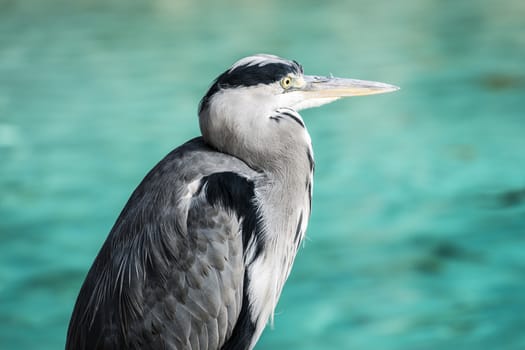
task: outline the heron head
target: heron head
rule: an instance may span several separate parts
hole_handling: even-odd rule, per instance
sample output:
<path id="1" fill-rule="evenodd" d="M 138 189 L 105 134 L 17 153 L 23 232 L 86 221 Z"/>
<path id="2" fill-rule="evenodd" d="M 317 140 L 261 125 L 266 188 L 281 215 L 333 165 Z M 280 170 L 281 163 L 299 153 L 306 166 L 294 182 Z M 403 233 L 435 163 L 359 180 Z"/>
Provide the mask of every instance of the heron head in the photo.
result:
<path id="1" fill-rule="evenodd" d="M 233 66 L 217 77 L 200 103 L 199 116 L 201 131 L 206 141 L 220 150 L 232 153 L 230 148 L 237 146 L 242 147 L 252 147 L 251 151 L 267 152 L 269 144 L 281 143 L 302 133 L 306 133 L 302 119 L 296 112 L 303 109 L 320 106 L 344 97 L 357 96 L 383 93 L 399 90 L 396 86 L 377 82 L 333 77 L 305 75 L 302 67 L 298 62 L 281 58 L 273 55 L 259 54 L 239 59 Z M 295 114 L 297 123 L 273 123 L 272 115 L 283 109 L 288 109 Z"/>

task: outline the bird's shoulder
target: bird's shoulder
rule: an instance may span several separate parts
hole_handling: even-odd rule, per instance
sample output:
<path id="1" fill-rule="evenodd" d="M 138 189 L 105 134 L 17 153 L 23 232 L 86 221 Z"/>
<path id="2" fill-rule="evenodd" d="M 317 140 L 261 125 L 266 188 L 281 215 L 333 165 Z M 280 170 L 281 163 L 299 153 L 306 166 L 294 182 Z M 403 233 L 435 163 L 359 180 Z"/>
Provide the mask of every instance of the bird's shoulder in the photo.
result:
<path id="1" fill-rule="evenodd" d="M 258 174 L 237 158 L 221 153 L 210 147 L 200 138 L 196 138 L 172 151 L 151 170 L 133 193 L 116 222 L 89 272 L 77 301 L 69 330 L 68 343 L 70 349 L 83 342 L 115 348 L 117 343 L 146 348 L 216 348 L 225 342 L 233 332 L 241 332 L 238 320 L 248 318 L 247 305 L 243 305 L 245 276 L 244 251 L 247 243 L 257 229 L 258 222 L 254 202 L 254 178 Z"/>
<path id="2" fill-rule="evenodd" d="M 176 221 L 177 228 L 185 231 L 188 213 L 191 207 L 206 211 L 206 201 L 213 206 L 220 206 L 224 209 L 233 209 L 237 212 L 243 211 L 254 192 L 255 183 L 260 174 L 236 157 L 220 152 L 207 144 L 202 137 L 197 137 L 176 148 L 168 154 L 152 168 L 133 192 L 123 209 L 112 230 L 109 237 L 141 233 L 126 227 L 121 227 L 121 223 L 127 226 L 139 218 L 143 220 L 138 224 L 142 228 L 145 220 L 157 225 L 165 220 Z"/>
<path id="3" fill-rule="evenodd" d="M 251 178 L 257 176 L 257 172 L 251 168 L 244 162 L 238 158 L 221 152 L 210 146 L 204 141 L 202 137 L 198 137 L 189 141 L 173 150 L 167 155 L 148 173 L 143 182 L 170 181 L 174 181 L 181 184 L 189 183 L 195 180 L 215 173 L 232 172 L 237 174 L 242 177 Z"/>

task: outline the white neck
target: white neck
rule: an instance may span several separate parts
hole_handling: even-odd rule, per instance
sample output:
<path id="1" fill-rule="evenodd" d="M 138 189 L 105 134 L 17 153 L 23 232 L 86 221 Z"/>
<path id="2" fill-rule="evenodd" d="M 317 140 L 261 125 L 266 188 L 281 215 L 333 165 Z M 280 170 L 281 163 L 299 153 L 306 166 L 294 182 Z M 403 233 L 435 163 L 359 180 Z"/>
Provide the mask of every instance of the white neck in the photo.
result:
<path id="1" fill-rule="evenodd" d="M 260 203 L 266 203 L 259 206 L 262 221 L 265 225 L 263 229 L 265 246 L 261 255 L 248 266 L 248 276 L 250 280 L 250 288 L 249 292 L 252 309 L 257 318 L 252 320 L 256 325 L 255 335 L 253 345 L 259 337 L 269 319 L 273 322 L 273 315 L 284 284 L 289 275 L 295 256 L 305 233 L 310 214 L 311 191 L 313 183 L 313 174 L 311 170 L 306 147 L 302 147 L 302 152 L 292 152 L 300 155 L 295 158 L 283 159 L 282 168 L 276 172 L 266 172 L 260 182 L 265 185 L 257 186 L 256 196 Z M 250 261 L 249 254 L 246 260 Z"/>

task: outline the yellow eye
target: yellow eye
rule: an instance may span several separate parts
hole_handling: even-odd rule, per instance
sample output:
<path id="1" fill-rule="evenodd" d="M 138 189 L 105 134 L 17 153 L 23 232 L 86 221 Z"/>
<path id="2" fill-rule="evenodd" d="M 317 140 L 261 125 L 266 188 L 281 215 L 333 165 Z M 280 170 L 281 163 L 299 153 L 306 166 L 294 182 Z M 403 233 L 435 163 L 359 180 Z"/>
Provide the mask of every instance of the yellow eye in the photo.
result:
<path id="1" fill-rule="evenodd" d="M 287 89 L 289 89 L 291 87 L 292 83 L 292 78 L 289 76 L 287 76 L 283 78 L 280 83 L 281 83 L 282 88 Z"/>

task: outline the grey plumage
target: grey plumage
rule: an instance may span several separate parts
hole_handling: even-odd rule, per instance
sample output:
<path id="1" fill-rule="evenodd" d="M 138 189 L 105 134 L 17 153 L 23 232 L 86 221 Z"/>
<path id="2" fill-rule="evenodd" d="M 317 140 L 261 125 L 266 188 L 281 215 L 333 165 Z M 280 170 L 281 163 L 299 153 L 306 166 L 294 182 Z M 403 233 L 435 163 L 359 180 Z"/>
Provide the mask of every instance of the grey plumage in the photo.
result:
<path id="1" fill-rule="evenodd" d="M 321 105 L 345 96 L 393 91 L 395 87 L 385 84 L 355 80 L 304 76 L 302 67 L 296 62 L 269 55 L 255 55 L 240 60 L 218 77 L 202 100 L 199 110 L 199 121 L 203 136 L 190 141 L 171 152 L 151 170 L 130 197 L 95 260 L 80 291 L 69 325 L 66 349 L 253 349 L 276 305 L 305 232 L 310 214 L 314 164 L 310 138 L 298 110 Z"/>
<path id="2" fill-rule="evenodd" d="M 101 250 L 82 288 L 70 325 L 67 349 L 114 349 L 118 348 L 141 349 L 147 348 L 156 349 L 218 349 L 232 332 L 241 309 L 244 274 L 241 219 L 222 206 L 208 203 L 202 187 L 190 185 L 206 176 L 232 170 L 248 179 L 255 177 L 255 172 L 238 159 L 215 151 L 205 144 L 200 137 L 173 151 L 148 174 L 131 197 Z M 155 212 L 153 208 L 164 208 Z"/>

